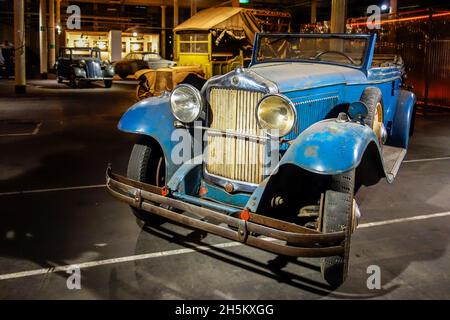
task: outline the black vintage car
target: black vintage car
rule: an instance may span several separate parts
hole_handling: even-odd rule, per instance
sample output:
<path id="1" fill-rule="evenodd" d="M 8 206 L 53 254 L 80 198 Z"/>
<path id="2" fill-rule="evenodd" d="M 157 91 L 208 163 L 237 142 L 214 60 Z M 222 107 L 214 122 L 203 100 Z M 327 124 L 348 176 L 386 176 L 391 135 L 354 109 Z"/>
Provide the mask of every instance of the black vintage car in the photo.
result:
<path id="1" fill-rule="evenodd" d="M 0 77 L 3 78 L 7 78 L 14 75 L 14 49 L 10 47 L 0 47 Z"/>
<path id="2" fill-rule="evenodd" d="M 103 81 L 106 88 L 111 88 L 114 74 L 114 68 L 109 62 L 100 60 L 100 50 L 97 48 L 70 48 L 64 47 L 59 49 L 59 55 L 56 64 L 57 79 L 58 83 L 62 83 L 64 80 L 68 80 L 69 85 L 74 88 L 80 87 L 81 82 L 88 83 L 94 81 Z"/>
<path id="3" fill-rule="evenodd" d="M 114 66 L 116 74 L 118 74 L 124 80 L 128 75 L 132 75 L 136 72 L 143 69 L 155 69 L 171 67 L 175 66 L 176 62 L 164 59 L 158 54 L 153 52 L 133 52 L 126 55 L 124 59 L 116 62 Z"/>

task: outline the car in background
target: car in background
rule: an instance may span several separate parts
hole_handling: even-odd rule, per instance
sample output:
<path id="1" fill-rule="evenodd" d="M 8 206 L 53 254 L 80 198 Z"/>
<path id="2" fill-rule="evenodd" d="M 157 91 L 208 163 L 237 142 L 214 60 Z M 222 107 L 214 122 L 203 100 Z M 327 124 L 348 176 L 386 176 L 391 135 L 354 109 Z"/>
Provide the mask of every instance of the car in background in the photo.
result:
<path id="1" fill-rule="evenodd" d="M 9 78 L 9 77 L 14 75 L 14 48 L 10 47 L 0 47 L 0 77 L 3 78 Z"/>
<path id="2" fill-rule="evenodd" d="M 179 84 L 189 84 L 200 90 L 206 81 L 202 66 L 175 66 L 175 67 L 152 69 L 144 69 L 135 73 L 135 77 L 139 80 L 136 90 L 136 98 L 138 101 L 149 97 L 161 95 L 164 92 L 170 92 Z"/>
<path id="3" fill-rule="evenodd" d="M 116 74 L 118 74 L 124 80 L 128 75 L 132 75 L 136 72 L 143 69 L 155 69 L 171 67 L 175 66 L 176 62 L 164 59 L 158 54 L 153 52 L 142 52 L 138 53 L 136 52 L 127 54 L 123 60 L 117 61 L 114 65 Z"/>
<path id="4" fill-rule="evenodd" d="M 96 48 L 72 48 L 65 47 L 60 48 L 58 58 L 55 66 L 58 84 L 68 80 L 68 85 L 74 88 L 80 87 L 82 83 L 87 84 L 94 81 L 103 81 L 106 88 L 111 88 L 114 74 L 114 67 L 107 61 L 102 61 L 100 58 L 100 49 Z"/>

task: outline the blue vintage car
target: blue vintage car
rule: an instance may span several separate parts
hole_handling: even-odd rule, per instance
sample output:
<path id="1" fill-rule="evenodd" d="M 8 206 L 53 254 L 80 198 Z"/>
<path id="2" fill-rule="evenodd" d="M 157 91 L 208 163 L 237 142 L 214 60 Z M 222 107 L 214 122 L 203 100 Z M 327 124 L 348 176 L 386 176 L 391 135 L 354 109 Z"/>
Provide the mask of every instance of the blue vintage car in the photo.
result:
<path id="1" fill-rule="evenodd" d="M 326 34 L 256 34 L 251 65 L 247 69 L 239 68 L 225 75 L 211 78 L 200 91 L 187 84 L 177 86 L 171 93 L 143 100 L 133 106 L 123 115 L 118 126 L 119 130 L 140 136 L 130 155 L 127 178 L 107 170 L 107 187 L 113 195 L 131 206 L 135 215 L 146 222 L 155 222 L 161 217 L 278 254 L 296 257 L 320 257 L 323 278 L 333 287 L 339 286 L 347 276 L 351 233 L 356 229 L 360 213 L 354 196 L 362 185 L 373 185 L 383 178 L 392 183 L 406 152 L 413 127 L 415 95 L 402 84 L 404 68 L 400 57 L 374 55 L 376 35 Z"/>

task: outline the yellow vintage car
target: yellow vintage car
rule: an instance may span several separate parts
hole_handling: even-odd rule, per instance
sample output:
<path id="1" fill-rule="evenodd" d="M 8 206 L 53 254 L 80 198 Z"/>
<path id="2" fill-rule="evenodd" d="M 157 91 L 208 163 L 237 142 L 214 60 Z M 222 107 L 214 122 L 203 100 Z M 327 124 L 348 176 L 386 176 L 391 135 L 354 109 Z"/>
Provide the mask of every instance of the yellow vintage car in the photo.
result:
<path id="1" fill-rule="evenodd" d="M 206 81 L 204 72 L 201 66 L 176 66 L 172 67 L 155 69 L 144 69 L 136 72 L 135 77 L 140 81 L 136 89 L 136 99 L 141 100 L 148 97 L 157 96 L 166 91 L 171 91 L 177 84 L 184 83 L 188 83 L 197 88 L 201 88 Z"/>
<path id="2" fill-rule="evenodd" d="M 207 79 L 214 75 L 221 75 L 233 70 L 238 66 L 247 66 L 250 61 L 255 33 L 260 32 L 284 32 L 289 31 L 291 17 L 289 13 L 233 7 L 216 7 L 201 11 L 189 19 L 174 28 L 175 38 L 174 57 L 178 65 L 196 65 L 202 67 Z"/>
<path id="3" fill-rule="evenodd" d="M 291 17 L 289 13 L 231 7 L 217 7 L 201 11 L 175 28 L 174 58 L 177 62 L 177 66 L 168 68 L 139 70 L 135 74 L 135 78 L 140 81 L 136 89 L 136 99 L 141 100 L 150 96 L 158 95 L 165 91 L 171 91 L 178 83 L 186 83 L 192 85 L 200 90 L 206 79 L 216 75 L 226 74 L 239 66 L 248 66 L 251 58 L 253 41 L 256 32 L 284 32 L 289 31 Z"/>

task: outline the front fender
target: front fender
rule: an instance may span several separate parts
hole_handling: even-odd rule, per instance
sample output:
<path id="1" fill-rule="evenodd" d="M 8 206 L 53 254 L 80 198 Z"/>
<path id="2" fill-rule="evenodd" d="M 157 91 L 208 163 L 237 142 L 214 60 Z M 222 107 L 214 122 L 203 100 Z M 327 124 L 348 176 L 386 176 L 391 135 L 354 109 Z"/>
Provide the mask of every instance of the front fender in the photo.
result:
<path id="1" fill-rule="evenodd" d="M 82 69 L 84 68 L 77 67 L 73 67 L 73 70 L 75 77 L 80 78 L 87 78 L 86 70 Z"/>
<path id="2" fill-rule="evenodd" d="M 348 171 L 358 166 L 369 143 L 373 142 L 377 145 L 380 156 L 380 146 L 372 129 L 367 126 L 352 122 L 339 122 L 334 119 L 318 122 L 305 130 L 295 139 L 281 160 L 279 166 L 286 164 L 293 164 L 313 173 L 334 175 Z"/>
<path id="3" fill-rule="evenodd" d="M 148 69 L 143 69 L 136 71 L 134 74 L 134 78 L 136 79 L 140 79 L 141 77 L 142 76 L 146 74 L 151 72 L 155 72 L 154 70 Z"/>
<path id="4" fill-rule="evenodd" d="M 103 69 L 103 77 L 108 78 L 113 78 L 115 73 L 114 68 L 110 67 Z"/>
<path id="5" fill-rule="evenodd" d="M 171 155 L 173 150 L 178 141 L 172 141 L 171 137 L 174 130 L 174 123 L 175 119 L 171 112 L 169 98 L 165 96 L 145 99 L 137 103 L 127 110 L 120 120 L 118 126 L 119 130 L 130 133 L 143 135 L 151 137 L 159 143 L 164 154 L 166 162 L 166 182 L 170 179 L 180 165 L 173 163 Z"/>

